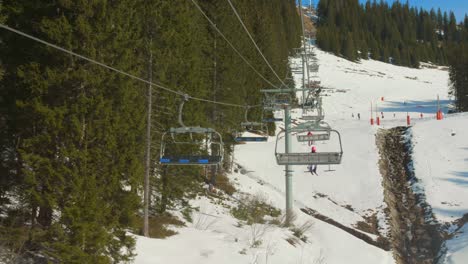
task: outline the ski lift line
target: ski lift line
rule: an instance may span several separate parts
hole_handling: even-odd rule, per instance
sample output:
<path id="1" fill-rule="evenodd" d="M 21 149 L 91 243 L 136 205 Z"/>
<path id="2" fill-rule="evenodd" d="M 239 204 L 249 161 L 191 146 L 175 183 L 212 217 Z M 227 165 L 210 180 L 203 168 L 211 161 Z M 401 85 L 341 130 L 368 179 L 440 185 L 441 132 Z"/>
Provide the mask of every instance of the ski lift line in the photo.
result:
<path id="1" fill-rule="evenodd" d="M 123 75 L 136 80 L 156 87 L 161 89 L 178 95 L 185 96 L 185 93 L 168 88 L 160 84 L 148 81 L 142 78 L 128 73 L 103 63 L 79 54 L 46 41 L 23 32 L 16 29 L 10 27 L 0 22 L 0 28 L 7 30 L 22 36 L 40 43 L 58 50 L 71 55 L 100 66 L 112 71 Z M 210 100 L 191 96 L 189 96 L 189 99 L 204 102 L 228 106 L 245 108 L 247 106 L 243 105 L 229 103 Z M 262 105 L 254 105 L 250 107 L 258 107 Z"/>
<path id="2" fill-rule="evenodd" d="M 191 0 L 192 2 L 197 8 L 200 12 L 208 21 L 211 25 L 237 54 L 254 72 L 266 82 L 270 85 L 274 87 L 278 87 L 272 83 L 265 77 L 255 69 L 255 68 L 240 52 L 227 38 L 216 25 L 208 16 L 198 4 L 195 0 Z"/>
<path id="3" fill-rule="evenodd" d="M 286 85 L 273 68 L 264 55 L 253 38 L 236 9 L 232 3 L 231 0 L 227 0 L 229 4 L 234 12 L 239 21 L 250 38 L 252 42 L 261 56 L 264 60 L 273 73 L 281 83 L 282 85 L 286 86 Z M 193 1 L 195 0 L 191 0 Z"/>
<path id="4" fill-rule="evenodd" d="M 309 70 L 310 72 L 309 66 L 308 55 L 307 51 L 310 47 L 306 41 L 305 36 L 305 27 L 303 13 L 302 4 L 302 0 L 299 0 L 299 5 L 301 21 L 302 31 L 302 36 L 304 48 L 304 53 L 302 57 L 303 63 L 303 72 L 302 76 L 303 82 L 303 86 L 305 86 L 305 73 L 307 73 L 307 83 L 311 82 L 310 81 L 310 75 Z M 305 92 L 302 93 L 303 97 L 303 108 L 304 106 L 304 102 Z M 318 67 L 317 70 L 318 72 Z"/>

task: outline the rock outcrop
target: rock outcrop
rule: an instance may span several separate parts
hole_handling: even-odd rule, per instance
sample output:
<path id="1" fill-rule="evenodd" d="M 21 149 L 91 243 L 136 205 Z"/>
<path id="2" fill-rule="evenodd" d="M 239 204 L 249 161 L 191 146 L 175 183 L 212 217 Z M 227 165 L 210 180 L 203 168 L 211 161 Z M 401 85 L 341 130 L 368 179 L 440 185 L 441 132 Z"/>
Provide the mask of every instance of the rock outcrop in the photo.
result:
<path id="1" fill-rule="evenodd" d="M 435 264 L 440 257 L 440 253 L 443 242 L 443 239 L 439 231 L 440 227 L 433 216 L 431 207 L 425 201 L 425 196 L 423 192 L 420 188 L 416 188 L 418 181 L 414 174 L 412 163 L 412 148 L 411 139 L 408 132 L 408 128 L 404 127 L 399 127 L 386 130 L 380 130 L 376 138 L 376 142 L 378 146 L 380 155 L 379 167 L 383 179 L 382 183 L 384 187 L 384 199 L 388 207 L 388 216 L 391 229 L 390 234 L 390 239 L 394 257 L 398 264 Z"/>

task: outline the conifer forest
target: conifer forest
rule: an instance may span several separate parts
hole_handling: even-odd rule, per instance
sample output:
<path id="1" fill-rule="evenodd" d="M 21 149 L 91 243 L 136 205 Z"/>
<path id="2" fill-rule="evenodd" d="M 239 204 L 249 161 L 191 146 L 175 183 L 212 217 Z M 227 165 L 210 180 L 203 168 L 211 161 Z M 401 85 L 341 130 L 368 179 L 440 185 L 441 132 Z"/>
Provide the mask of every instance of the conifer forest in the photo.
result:
<path id="1" fill-rule="evenodd" d="M 370 0 L 363 4 L 359 4 L 358 0 L 320 0 L 317 7 L 318 21 L 317 43 L 320 48 L 353 61 L 361 59 L 372 59 L 408 67 L 419 67 L 420 62 L 430 62 L 440 65 L 450 65 L 451 78 L 453 85 L 453 93 L 457 99 L 459 109 L 467 109 L 467 97 L 456 97 L 456 94 L 468 94 L 467 75 L 468 14 L 457 20 L 453 12 L 443 12 L 439 9 L 424 10 L 413 7 L 403 1 L 396 1 L 391 4 L 383 1 Z"/>
<path id="2" fill-rule="evenodd" d="M 127 232 L 141 233 L 142 195 L 144 173 L 147 90 L 149 85 L 2 29 L 0 37 L 1 78 L 0 89 L 0 245 L 7 246 L 16 252 L 42 256 L 48 261 L 64 263 L 115 263 L 132 259 L 134 242 Z M 244 105 L 261 104 L 261 94 L 256 91 L 269 87 L 231 48 L 193 3 L 198 3 L 203 11 L 247 60 L 268 80 L 274 81 L 272 74 L 257 53 L 226 1 L 147 0 L 141 1 L 115 1 L 99 0 L 73 1 L 1 0 L 1 23 L 125 72 L 195 97 Z M 289 72 L 286 61 L 293 49 L 300 46 L 300 20 L 293 0 L 243 1 L 234 1 L 253 37 L 283 79 Z M 201 191 L 203 169 L 180 167 L 176 169 L 151 166 L 151 189 L 150 216 L 161 215 L 169 208 L 184 208 L 187 199 Z M 214 127 L 223 134 L 227 153 L 230 148 L 230 134 L 244 118 L 244 109 L 204 103 L 190 99 L 184 108 L 183 119 L 187 125 Z M 161 133 L 177 125 L 178 105 L 183 98 L 153 86 L 151 165 L 159 158 Z M 252 111 L 251 118 L 260 117 L 263 113 Z"/>

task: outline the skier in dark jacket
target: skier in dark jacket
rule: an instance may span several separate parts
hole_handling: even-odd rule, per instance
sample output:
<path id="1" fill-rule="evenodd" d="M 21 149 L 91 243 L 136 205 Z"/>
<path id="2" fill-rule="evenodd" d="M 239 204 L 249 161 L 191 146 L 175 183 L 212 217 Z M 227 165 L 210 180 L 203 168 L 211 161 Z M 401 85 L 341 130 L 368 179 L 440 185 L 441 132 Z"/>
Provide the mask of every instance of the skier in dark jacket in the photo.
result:
<path id="1" fill-rule="evenodd" d="M 317 166 L 316 164 L 312 164 L 308 166 L 309 172 L 312 174 L 318 175 L 316 171 L 317 170 Z M 316 153 L 316 146 L 312 146 L 311 151 L 311 153 Z"/>

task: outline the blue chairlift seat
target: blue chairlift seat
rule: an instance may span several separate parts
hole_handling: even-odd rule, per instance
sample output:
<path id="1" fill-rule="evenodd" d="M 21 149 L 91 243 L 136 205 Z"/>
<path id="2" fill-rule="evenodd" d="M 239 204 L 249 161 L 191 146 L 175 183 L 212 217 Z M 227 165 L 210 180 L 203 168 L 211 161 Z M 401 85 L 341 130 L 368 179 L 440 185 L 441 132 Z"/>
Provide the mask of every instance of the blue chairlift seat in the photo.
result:
<path id="1" fill-rule="evenodd" d="M 223 157 L 219 156 L 208 156 L 204 155 L 202 156 L 162 156 L 160 159 L 160 163 L 166 165 L 215 165 L 220 163 Z"/>
<path id="2" fill-rule="evenodd" d="M 279 122 L 283 121 L 283 118 L 265 118 L 261 121 L 268 123 Z"/>
<path id="3" fill-rule="evenodd" d="M 161 139 L 161 146 L 159 163 L 163 165 L 197 165 L 206 166 L 219 165 L 223 160 L 223 144 L 221 135 L 211 128 L 191 127 L 181 127 L 177 128 L 171 128 L 168 132 L 164 133 Z M 170 149 L 174 145 L 180 144 L 195 145 L 201 145 L 201 141 L 192 137 L 192 134 L 197 134 L 205 136 L 209 139 L 207 148 L 212 150 L 213 153 L 206 155 L 199 155 L 195 153 L 192 154 L 188 153 L 166 154 L 166 148 Z M 190 135 L 190 140 L 187 141 L 177 139 L 177 135 L 185 135 Z M 172 135 L 169 137 L 166 135 Z"/>
<path id="4" fill-rule="evenodd" d="M 246 137 L 238 136 L 240 137 L 235 137 L 234 141 L 235 140 L 237 142 L 264 142 L 268 141 L 268 138 L 266 137 L 260 136 L 262 137 Z"/>

